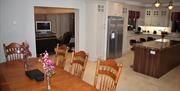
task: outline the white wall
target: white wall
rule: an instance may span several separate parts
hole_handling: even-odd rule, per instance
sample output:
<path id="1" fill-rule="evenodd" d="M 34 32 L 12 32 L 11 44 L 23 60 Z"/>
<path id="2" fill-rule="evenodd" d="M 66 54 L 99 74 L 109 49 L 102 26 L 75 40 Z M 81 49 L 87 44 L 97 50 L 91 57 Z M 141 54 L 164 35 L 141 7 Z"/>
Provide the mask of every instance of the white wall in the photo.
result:
<path id="1" fill-rule="evenodd" d="M 0 3 L 0 23 L 0 29 L 1 33 L 0 34 L 1 38 L 0 49 L 0 62 L 5 61 L 4 55 L 3 44 L 1 43 L 9 43 L 15 41 L 20 43 L 26 40 L 30 45 L 30 49 L 32 52 L 33 56 L 36 56 L 35 45 L 35 38 L 34 25 L 34 21 L 33 4 L 34 4 L 33 0 L 1 0 Z"/>
<path id="2" fill-rule="evenodd" d="M 87 51 L 89 54 L 89 58 L 91 61 L 95 61 L 98 59 L 96 58 L 105 59 L 106 55 L 106 45 L 107 37 L 106 39 L 107 33 L 106 29 L 105 29 L 107 25 L 106 26 L 107 19 L 106 14 L 107 16 L 106 7 L 106 1 L 96 1 L 94 0 L 90 1 L 90 0 L 86 2 L 86 32 L 87 30 L 86 35 L 86 47 Z M 104 10 L 103 12 L 99 12 L 98 9 L 98 5 L 102 5 L 104 6 Z"/>
<path id="3" fill-rule="evenodd" d="M 127 29 L 128 25 L 128 11 L 131 10 L 136 11 L 140 11 L 140 17 L 137 21 L 137 26 L 144 25 L 144 18 L 145 8 L 141 6 L 137 6 L 131 5 L 123 4 L 123 8 L 127 8 L 127 12 L 125 13 L 123 13 L 124 20 L 124 24 L 123 28 L 124 26 L 123 37 L 123 52 L 124 54 L 128 52 L 129 50 L 129 46 L 128 33 Z"/>
<path id="4" fill-rule="evenodd" d="M 2 40 L 3 42 L 3 35 L 2 37 L 3 31 L 2 32 L 3 28 L 3 26 L 2 28 L 3 24 L 3 20 L 2 22 L 3 18 L 2 16 L 5 14 L 2 13 L 3 9 L 3 5 L 2 0 L 0 0 L 0 21 L 1 19 L 0 24 L 0 63 L 1 61 L 3 56 L 1 55 L 5 55 L 3 53 L 3 48 L 2 44 L 3 46 Z"/>
<path id="5" fill-rule="evenodd" d="M 55 7 L 59 7 L 74 8 L 79 9 L 79 32 L 78 30 L 79 38 L 79 44 L 78 46 L 79 50 L 85 50 L 85 32 L 86 34 L 85 27 L 85 5 L 83 0 L 60 0 L 0 0 L 0 23 L 0 62 L 6 61 L 5 60 L 3 48 L 3 43 L 17 42 L 20 43 L 26 40 L 30 45 L 30 49 L 32 52 L 34 58 L 36 55 L 35 37 L 34 22 L 34 6 L 42 6 Z"/>
<path id="6" fill-rule="evenodd" d="M 95 1 L 87 1 L 86 4 L 86 47 L 87 47 L 86 49 L 89 54 L 89 58 L 94 61 L 95 59 L 96 61 L 96 36 L 97 38 L 96 34 L 97 24 L 96 20 L 97 14 L 96 9 L 98 8 L 96 7 L 97 5 Z"/>

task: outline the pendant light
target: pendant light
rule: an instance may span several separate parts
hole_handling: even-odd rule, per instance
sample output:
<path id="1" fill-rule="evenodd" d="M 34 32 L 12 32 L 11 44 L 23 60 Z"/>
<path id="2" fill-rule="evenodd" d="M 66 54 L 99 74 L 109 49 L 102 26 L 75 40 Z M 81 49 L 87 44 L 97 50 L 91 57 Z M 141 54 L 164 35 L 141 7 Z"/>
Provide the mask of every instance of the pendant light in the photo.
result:
<path id="1" fill-rule="evenodd" d="M 160 1 L 158 0 L 156 0 L 155 4 L 154 4 L 157 9 L 160 5 Z"/>
<path id="2" fill-rule="evenodd" d="M 168 9 L 171 10 L 173 9 L 173 4 L 172 0 L 169 2 Z"/>

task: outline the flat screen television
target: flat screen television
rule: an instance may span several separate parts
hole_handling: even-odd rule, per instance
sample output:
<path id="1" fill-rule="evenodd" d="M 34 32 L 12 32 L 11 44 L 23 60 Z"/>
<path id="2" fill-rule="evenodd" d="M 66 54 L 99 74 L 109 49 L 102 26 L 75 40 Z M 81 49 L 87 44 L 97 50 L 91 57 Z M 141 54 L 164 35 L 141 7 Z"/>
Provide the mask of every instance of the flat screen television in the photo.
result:
<path id="1" fill-rule="evenodd" d="M 36 32 L 40 33 L 44 33 L 51 32 L 51 21 L 36 21 Z"/>

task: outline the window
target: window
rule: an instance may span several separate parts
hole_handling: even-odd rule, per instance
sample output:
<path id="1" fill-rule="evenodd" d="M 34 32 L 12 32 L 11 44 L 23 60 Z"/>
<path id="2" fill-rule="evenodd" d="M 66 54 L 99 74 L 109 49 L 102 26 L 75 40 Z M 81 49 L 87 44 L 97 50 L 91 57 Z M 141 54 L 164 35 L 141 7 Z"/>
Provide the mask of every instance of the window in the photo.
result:
<path id="1" fill-rule="evenodd" d="M 136 22 L 138 18 L 139 20 L 140 15 L 140 11 L 135 11 L 129 10 L 128 21 L 128 30 L 131 30 L 136 29 Z"/>

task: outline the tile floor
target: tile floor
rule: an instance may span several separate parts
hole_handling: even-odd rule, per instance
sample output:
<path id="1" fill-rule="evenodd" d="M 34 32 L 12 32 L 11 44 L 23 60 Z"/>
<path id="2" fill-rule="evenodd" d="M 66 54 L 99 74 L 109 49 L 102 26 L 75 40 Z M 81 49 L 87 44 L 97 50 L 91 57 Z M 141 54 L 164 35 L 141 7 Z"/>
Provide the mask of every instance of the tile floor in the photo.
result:
<path id="1" fill-rule="evenodd" d="M 134 73 L 133 69 L 129 66 L 133 64 L 133 56 L 134 58 L 133 52 L 130 52 L 124 55 L 120 58 L 117 59 L 117 62 L 125 64 L 124 65 L 123 70 L 121 75 L 120 76 L 119 82 L 117 87 L 116 91 L 180 91 L 180 66 L 177 67 L 172 70 L 160 78 L 158 79 L 135 72 Z M 90 84 L 93 84 L 95 72 L 96 66 L 96 62 L 88 61 L 84 75 L 83 80 Z M 69 70 L 70 62 L 71 57 L 69 56 L 72 54 L 68 54 L 69 57 L 68 58 L 64 69 L 68 71 Z M 52 57 L 54 58 L 53 55 Z"/>

